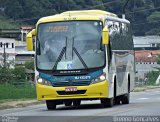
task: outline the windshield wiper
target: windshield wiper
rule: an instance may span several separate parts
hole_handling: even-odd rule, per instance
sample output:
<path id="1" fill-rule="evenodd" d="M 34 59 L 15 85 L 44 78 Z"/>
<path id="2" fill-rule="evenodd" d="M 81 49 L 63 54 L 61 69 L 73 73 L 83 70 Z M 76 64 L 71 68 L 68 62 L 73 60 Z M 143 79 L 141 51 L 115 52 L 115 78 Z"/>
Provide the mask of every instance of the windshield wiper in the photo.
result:
<path id="1" fill-rule="evenodd" d="M 56 69 L 57 66 L 59 61 L 60 62 L 65 52 L 66 53 L 66 47 L 67 47 L 67 37 L 66 37 L 66 44 L 65 47 L 63 47 L 52 69 L 53 71 Z M 82 64 L 83 64 L 83 66 L 85 67 L 85 69 L 88 69 L 88 67 L 82 58 L 81 55 L 79 53 L 76 48 L 74 47 L 74 38 L 73 38 L 73 43 L 72 43 L 72 51 L 74 51 L 78 58 L 78 57 Z M 73 58 L 73 52 L 72 52 L 72 58 Z M 65 55 L 66 56 L 66 55 Z M 66 58 L 66 57 L 65 58 Z"/>
<path id="2" fill-rule="evenodd" d="M 54 65 L 52 69 L 54 71 L 56 69 L 58 62 L 60 62 L 64 54 L 65 52 L 66 53 L 67 40 L 67 36 L 66 39 L 66 43 L 65 47 L 63 47 Z M 66 58 L 66 54 L 65 53 L 65 58 Z"/>
<path id="3" fill-rule="evenodd" d="M 85 69 L 88 69 L 88 67 L 84 61 L 75 47 L 73 47 L 73 50 L 76 54 L 83 65 L 84 65 Z"/>
<path id="4" fill-rule="evenodd" d="M 52 69 L 53 70 L 55 70 L 57 66 L 58 62 L 60 62 L 63 56 L 66 51 L 66 47 L 63 47 L 63 48 L 60 53 L 60 54 L 57 59 Z"/>
<path id="5" fill-rule="evenodd" d="M 73 37 L 72 49 L 78 57 L 81 62 L 85 68 L 86 69 L 88 69 L 88 67 L 81 56 L 77 50 L 74 46 L 74 39 Z M 73 52 L 72 55 L 73 57 Z"/>

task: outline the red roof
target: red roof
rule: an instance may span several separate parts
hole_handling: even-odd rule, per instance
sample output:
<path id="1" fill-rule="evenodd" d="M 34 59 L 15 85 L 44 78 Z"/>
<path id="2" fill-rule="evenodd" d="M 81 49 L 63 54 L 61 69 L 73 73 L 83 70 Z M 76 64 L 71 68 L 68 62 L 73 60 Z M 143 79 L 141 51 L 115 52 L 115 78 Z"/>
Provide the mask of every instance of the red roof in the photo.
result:
<path id="1" fill-rule="evenodd" d="M 33 28 L 33 26 L 22 26 L 21 29 L 26 30 L 32 30 Z"/>
<path id="2" fill-rule="evenodd" d="M 160 54 L 160 50 L 152 50 L 150 51 L 146 50 L 144 51 L 135 51 L 135 54 L 136 62 L 156 62 L 157 60 L 157 55 Z"/>

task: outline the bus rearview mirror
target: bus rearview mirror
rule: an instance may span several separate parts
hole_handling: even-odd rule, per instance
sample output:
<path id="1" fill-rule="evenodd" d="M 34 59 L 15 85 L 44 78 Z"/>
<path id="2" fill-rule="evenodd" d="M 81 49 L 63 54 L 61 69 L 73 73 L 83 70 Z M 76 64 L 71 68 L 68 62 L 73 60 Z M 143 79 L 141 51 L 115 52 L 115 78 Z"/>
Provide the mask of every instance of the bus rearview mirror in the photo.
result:
<path id="1" fill-rule="evenodd" d="M 34 28 L 31 32 L 32 36 L 36 36 L 36 30 Z"/>
<path id="2" fill-rule="evenodd" d="M 102 32 L 102 44 L 108 45 L 109 43 L 109 37 L 108 28 L 106 27 L 105 26 Z"/>
<path id="3" fill-rule="evenodd" d="M 27 50 L 29 51 L 33 51 L 33 36 L 37 35 L 36 34 L 36 32 L 34 28 L 32 31 L 27 34 L 26 38 L 27 46 Z"/>

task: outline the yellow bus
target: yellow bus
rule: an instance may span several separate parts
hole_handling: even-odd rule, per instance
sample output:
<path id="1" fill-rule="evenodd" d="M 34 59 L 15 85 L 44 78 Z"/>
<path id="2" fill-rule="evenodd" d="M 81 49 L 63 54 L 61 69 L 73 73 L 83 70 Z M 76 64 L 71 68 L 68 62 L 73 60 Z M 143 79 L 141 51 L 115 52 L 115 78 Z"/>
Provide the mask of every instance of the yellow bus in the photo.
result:
<path id="1" fill-rule="evenodd" d="M 100 10 L 83 10 L 79 11 L 69 11 L 59 14 L 51 16 L 44 17 L 39 19 L 36 25 L 36 28 L 27 34 L 27 50 L 33 50 L 33 38 L 35 38 L 35 50 L 36 54 L 35 59 L 36 69 L 35 73 L 37 97 L 38 100 L 45 100 L 48 110 L 56 109 L 56 106 L 60 104 L 64 104 L 67 106 L 76 106 L 80 105 L 82 100 L 99 100 L 103 107 L 111 107 L 115 104 L 129 104 L 130 95 L 130 91 L 133 90 L 134 84 L 135 65 L 132 34 L 130 26 L 130 22 L 128 20 L 119 18 L 118 16 L 112 13 Z"/>

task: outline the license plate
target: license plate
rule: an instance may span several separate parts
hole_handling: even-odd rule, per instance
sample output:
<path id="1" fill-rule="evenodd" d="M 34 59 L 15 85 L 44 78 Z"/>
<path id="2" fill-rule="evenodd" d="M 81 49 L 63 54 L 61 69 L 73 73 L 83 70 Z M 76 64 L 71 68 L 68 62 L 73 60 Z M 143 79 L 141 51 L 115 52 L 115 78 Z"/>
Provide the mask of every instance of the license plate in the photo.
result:
<path id="1" fill-rule="evenodd" d="M 65 88 L 66 93 L 67 92 L 70 92 L 77 91 L 77 88 L 75 87 L 69 87 Z"/>

